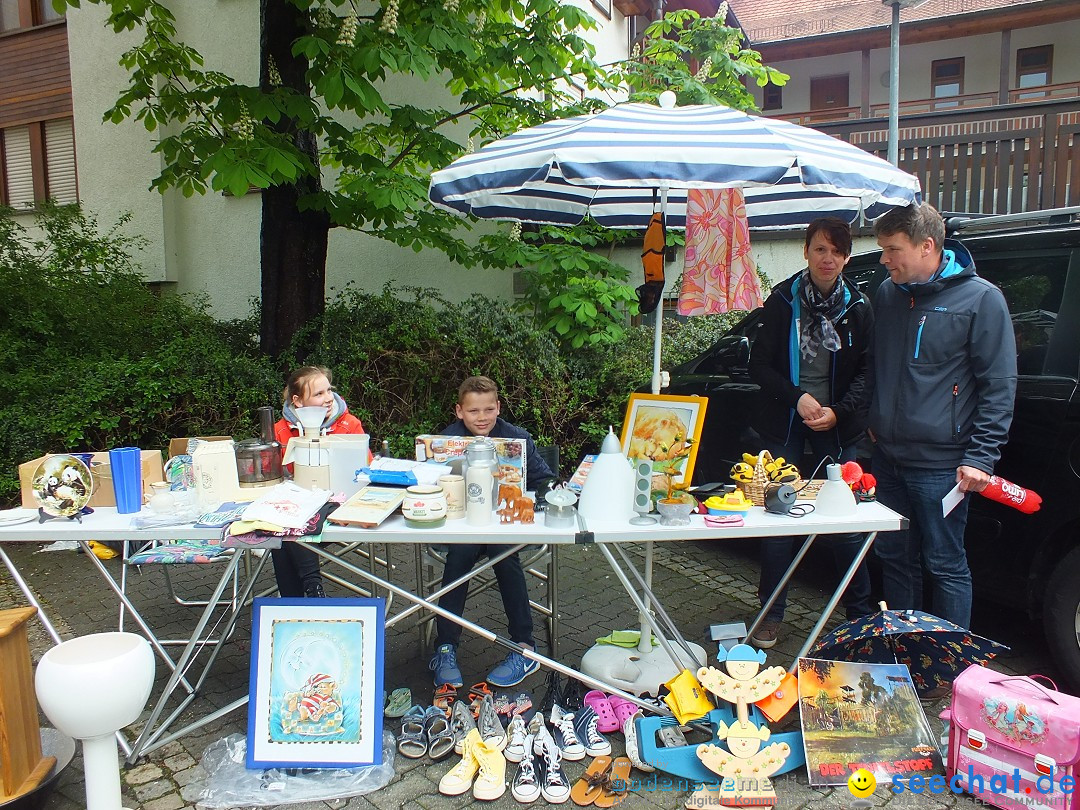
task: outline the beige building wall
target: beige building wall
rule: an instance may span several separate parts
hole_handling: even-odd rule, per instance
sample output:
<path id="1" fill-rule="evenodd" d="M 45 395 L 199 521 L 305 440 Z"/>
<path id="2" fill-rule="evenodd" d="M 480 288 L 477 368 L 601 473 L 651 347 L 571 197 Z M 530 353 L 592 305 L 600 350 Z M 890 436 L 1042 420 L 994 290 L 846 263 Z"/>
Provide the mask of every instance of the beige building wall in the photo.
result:
<path id="1" fill-rule="evenodd" d="M 179 292 L 206 296 L 218 318 L 243 317 L 260 291 L 259 257 L 261 200 L 257 192 L 238 199 L 211 191 L 188 199 L 173 190 L 162 194 L 148 189 L 162 162 L 152 151 L 160 134 L 147 132 L 140 122 L 104 123 L 101 118 L 127 84 L 127 72 L 117 64 L 122 52 L 137 41 L 133 34 L 118 36 L 104 28 L 105 8 L 88 4 L 67 12 L 80 198 L 87 210 L 108 226 L 126 211 L 134 215 L 127 232 L 145 237 L 150 244 L 139 257 L 149 282 L 173 282 Z M 330 232 L 327 263 L 327 295 L 351 283 L 376 292 L 387 282 L 434 288 L 453 302 L 480 293 L 499 298 L 512 297 L 512 273 L 460 267 L 450 262 L 441 252 L 425 250 L 419 254 L 357 231 L 337 227 Z M 201 3 L 173 3 L 179 37 L 203 54 L 207 70 L 219 70 L 252 85 L 258 80 L 259 4 L 207 0 Z M 614 8 L 611 21 L 597 14 L 603 26 L 591 35 L 601 62 L 625 58 L 628 38 L 626 19 Z M 422 84 L 394 76 L 387 90 L 393 99 L 423 105 L 446 100 L 446 90 L 437 82 Z M 592 0 L 570 0 L 593 13 Z M 477 231 L 507 225 L 482 224 Z M 328 171 L 323 183 L 332 184 L 335 178 Z M 459 127 L 461 143 L 466 140 L 466 128 Z"/>

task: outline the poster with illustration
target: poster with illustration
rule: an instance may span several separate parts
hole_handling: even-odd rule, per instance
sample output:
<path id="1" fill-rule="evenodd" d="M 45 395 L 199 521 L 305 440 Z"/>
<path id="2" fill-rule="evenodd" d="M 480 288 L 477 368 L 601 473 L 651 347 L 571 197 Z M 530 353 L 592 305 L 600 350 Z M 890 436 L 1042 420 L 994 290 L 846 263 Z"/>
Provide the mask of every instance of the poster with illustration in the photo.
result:
<path id="1" fill-rule="evenodd" d="M 798 663 L 799 705 L 809 782 L 812 787 L 846 785 L 851 774 L 861 768 L 869 769 L 879 784 L 889 784 L 895 776 L 906 784 L 911 775 L 925 777 L 942 772 L 942 760 L 906 665 L 893 663 L 861 663 L 801 658 Z"/>
<path id="2" fill-rule="evenodd" d="M 632 394 L 629 400 L 620 441 L 624 453 L 630 460 L 649 459 L 653 467 L 653 492 L 663 492 L 687 487 L 691 483 L 708 400 L 704 397 L 668 395 Z"/>
<path id="3" fill-rule="evenodd" d="M 381 763 L 382 712 L 370 708 L 382 705 L 384 599 L 255 599 L 249 697 L 247 768 L 278 766 L 334 767 Z"/>

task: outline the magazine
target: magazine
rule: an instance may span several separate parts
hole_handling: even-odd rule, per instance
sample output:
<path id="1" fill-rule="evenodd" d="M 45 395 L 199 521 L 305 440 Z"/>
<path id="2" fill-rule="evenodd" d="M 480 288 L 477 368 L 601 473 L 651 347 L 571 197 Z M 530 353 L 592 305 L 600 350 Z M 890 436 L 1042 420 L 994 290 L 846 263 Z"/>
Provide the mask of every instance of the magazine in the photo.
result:
<path id="1" fill-rule="evenodd" d="M 568 487 L 574 491 L 580 494 L 581 491 L 593 464 L 597 458 L 597 454 L 587 454 L 583 459 L 577 469 L 568 482 Z"/>
<path id="2" fill-rule="evenodd" d="M 872 772 L 879 784 L 890 783 L 896 776 L 905 781 L 915 775 L 925 777 L 942 772 L 942 760 L 906 665 L 894 663 L 861 663 L 800 658 L 798 663 L 799 703 L 809 782 L 812 787 L 846 785 L 851 774 L 862 767 Z"/>

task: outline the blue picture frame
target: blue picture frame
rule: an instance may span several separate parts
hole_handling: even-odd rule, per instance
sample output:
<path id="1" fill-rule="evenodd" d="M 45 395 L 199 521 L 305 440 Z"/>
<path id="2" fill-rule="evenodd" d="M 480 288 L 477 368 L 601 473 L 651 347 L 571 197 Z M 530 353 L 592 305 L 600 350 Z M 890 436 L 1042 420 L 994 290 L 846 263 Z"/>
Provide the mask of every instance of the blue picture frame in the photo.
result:
<path id="1" fill-rule="evenodd" d="M 333 768 L 380 764 L 382 760 L 384 640 L 385 600 L 376 598 L 320 599 L 290 598 L 258 598 L 254 600 L 249 690 L 246 768 L 291 767 Z"/>

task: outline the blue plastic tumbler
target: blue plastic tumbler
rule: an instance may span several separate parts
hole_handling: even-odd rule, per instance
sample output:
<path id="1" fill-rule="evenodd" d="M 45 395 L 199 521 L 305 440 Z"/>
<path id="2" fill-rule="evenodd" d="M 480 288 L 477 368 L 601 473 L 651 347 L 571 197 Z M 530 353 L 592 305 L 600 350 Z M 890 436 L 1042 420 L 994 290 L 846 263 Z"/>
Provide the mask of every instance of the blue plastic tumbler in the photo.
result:
<path id="1" fill-rule="evenodd" d="M 142 504 L 141 449 L 136 447 L 122 447 L 109 450 L 110 465 L 117 510 L 121 514 L 134 513 L 140 511 Z"/>

